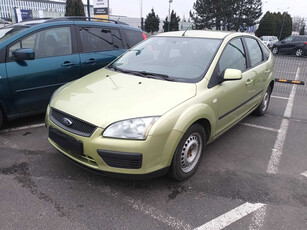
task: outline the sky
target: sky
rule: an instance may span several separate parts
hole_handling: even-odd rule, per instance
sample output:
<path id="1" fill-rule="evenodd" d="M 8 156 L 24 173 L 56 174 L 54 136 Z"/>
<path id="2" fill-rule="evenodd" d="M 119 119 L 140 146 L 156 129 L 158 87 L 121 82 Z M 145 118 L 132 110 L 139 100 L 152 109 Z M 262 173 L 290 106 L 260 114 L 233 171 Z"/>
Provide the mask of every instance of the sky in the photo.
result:
<path id="1" fill-rule="evenodd" d="M 264 14 L 267 11 L 275 12 L 282 11 L 280 12 L 287 11 L 292 16 L 298 16 L 307 18 L 307 0 L 262 0 L 263 4 L 263 10 Z M 111 10 L 111 15 L 118 15 L 122 16 L 135 17 L 139 18 L 141 14 L 141 9 L 140 5 L 141 0 L 109 0 L 109 6 Z M 157 15 L 164 20 L 168 14 L 169 4 L 169 0 L 142 0 L 143 4 L 142 16 L 145 18 L 148 13 L 149 13 L 153 7 Z M 172 0 L 171 7 L 182 19 L 183 15 L 187 18 L 189 17 L 189 11 L 193 9 L 193 3 L 197 0 Z M 82 1 L 86 3 L 86 0 Z M 94 0 L 90 0 L 91 3 Z"/>

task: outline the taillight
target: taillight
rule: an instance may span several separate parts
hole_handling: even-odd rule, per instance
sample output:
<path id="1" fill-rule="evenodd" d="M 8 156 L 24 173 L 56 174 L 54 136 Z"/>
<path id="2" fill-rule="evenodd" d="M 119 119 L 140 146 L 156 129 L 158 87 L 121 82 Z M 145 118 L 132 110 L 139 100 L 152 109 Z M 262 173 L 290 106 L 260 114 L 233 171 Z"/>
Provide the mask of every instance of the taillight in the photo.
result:
<path id="1" fill-rule="evenodd" d="M 142 33 L 142 35 L 145 41 L 147 38 L 147 37 L 145 33 Z"/>
<path id="2" fill-rule="evenodd" d="M 307 45 L 307 42 L 304 43 Z"/>

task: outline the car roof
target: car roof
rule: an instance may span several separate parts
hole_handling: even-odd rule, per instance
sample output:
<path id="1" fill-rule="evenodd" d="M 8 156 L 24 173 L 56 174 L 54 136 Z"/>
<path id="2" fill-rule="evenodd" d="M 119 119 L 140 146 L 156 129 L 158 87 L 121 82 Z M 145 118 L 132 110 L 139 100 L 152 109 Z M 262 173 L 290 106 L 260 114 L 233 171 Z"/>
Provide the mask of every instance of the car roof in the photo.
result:
<path id="1" fill-rule="evenodd" d="M 206 38 L 210 38 L 223 39 L 229 35 L 233 35 L 235 34 L 242 35 L 242 33 L 231 32 L 227 31 L 217 31 L 199 30 L 187 30 L 186 32 L 182 31 L 169 32 L 163 33 L 156 35 L 157 36 L 161 36 L 180 37 L 187 37 Z"/>

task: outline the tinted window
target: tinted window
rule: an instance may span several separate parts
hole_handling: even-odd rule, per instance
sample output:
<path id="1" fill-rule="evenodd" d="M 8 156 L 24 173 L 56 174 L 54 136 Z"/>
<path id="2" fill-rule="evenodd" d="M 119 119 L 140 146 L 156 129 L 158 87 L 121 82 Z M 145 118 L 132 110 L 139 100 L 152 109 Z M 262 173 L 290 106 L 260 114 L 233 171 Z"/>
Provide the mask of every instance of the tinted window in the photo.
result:
<path id="1" fill-rule="evenodd" d="M 219 72 L 219 74 L 223 74 L 226 69 L 228 68 L 237 69 L 242 71 L 246 70 L 246 57 L 245 53 L 241 39 L 234 39 L 229 42 L 229 43 L 224 50 L 218 64 Z"/>
<path id="2" fill-rule="evenodd" d="M 127 43 L 129 48 L 132 47 L 141 41 L 144 40 L 144 39 L 141 32 L 140 31 L 128 30 L 126 29 L 125 31 L 127 39 Z"/>
<path id="3" fill-rule="evenodd" d="M 122 41 L 119 31 L 115 29 L 104 28 L 100 27 L 80 27 L 80 35 L 83 51 L 86 52 L 106 51 L 115 49 L 119 49 L 123 48 Z"/>
<path id="4" fill-rule="evenodd" d="M 262 58 L 262 52 L 257 41 L 255 39 L 249 38 L 245 38 L 246 43 L 248 51 L 249 51 L 250 57 L 251 67 L 253 67 L 260 63 L 263 59 Z"/>
<path id="5" fill-rule="evenodd" d="M 119 30 L 115 29 L 112 29 L 112 35 L 113 39 L 114 49 L 123 49 L 123 44 L 121 36 Z"/>
<path id="6" fill-rule="evenodd" d="M 64 55 L 68 55 L 72 53 L 71 36 L 69 27 L 62 27 L 60 28 L 54 28 L 45 30 L 38 32 L 26 37 L 17 43 L 16 43 L 9 48 L 9 58 L 11 58 L 13 51 L 20 48 L 30 48 L 34 50 L 35 54 L 35 58 L 42 58 L 56 56 Z"/>

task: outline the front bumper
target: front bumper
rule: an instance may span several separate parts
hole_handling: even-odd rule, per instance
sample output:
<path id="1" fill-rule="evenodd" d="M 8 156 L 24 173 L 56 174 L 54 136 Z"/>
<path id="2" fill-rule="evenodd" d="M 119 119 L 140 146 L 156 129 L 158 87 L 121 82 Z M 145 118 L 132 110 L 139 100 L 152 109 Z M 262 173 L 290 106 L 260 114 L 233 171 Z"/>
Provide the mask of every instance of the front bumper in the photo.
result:
<path id="1" fill-rule="evenodd" d="M 72 133 L 63 129 L 53 122 L 49 117 L 49 107 L 46 114 L 46 121 L 48 133 L 48 140 L 55 148 L 67 157 L 79 164 L 95 171 L 98 171 L 103 174 L 113 176 L 118 174 L 122 174 L 118 177 L 137 177 L 144 178 L 156 176 L 166 173 L 168 167 L 170 166 L 173 154 L 182 135 L 179 131 L 173 130 L 167 133 L 158 135 L 148 136 L 146 140 L 130 140 L 110 138 L 106 138 L 102 136 L 103 129 L 98 127 L 90 137 L 86 137 Z M 50 130 L 54 130 L 58 133 L 63 134 L 63 138 L 72 139 L 72 142 L 81 144 L 82 151 L 77 150 L 79 147 L 70 151 L 66 146 L 50 135 Z M 141 177 L 136 175 L 143 175 Z"/>

